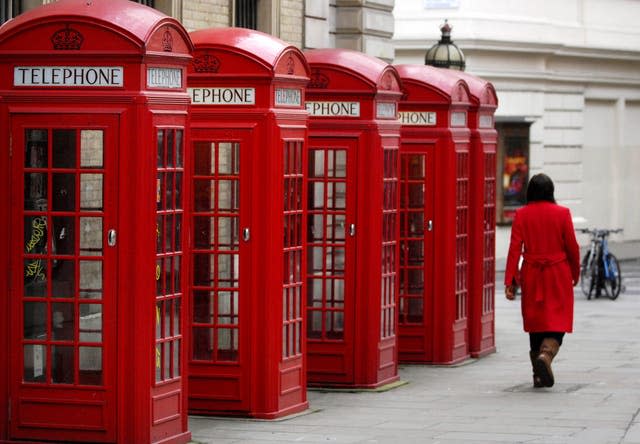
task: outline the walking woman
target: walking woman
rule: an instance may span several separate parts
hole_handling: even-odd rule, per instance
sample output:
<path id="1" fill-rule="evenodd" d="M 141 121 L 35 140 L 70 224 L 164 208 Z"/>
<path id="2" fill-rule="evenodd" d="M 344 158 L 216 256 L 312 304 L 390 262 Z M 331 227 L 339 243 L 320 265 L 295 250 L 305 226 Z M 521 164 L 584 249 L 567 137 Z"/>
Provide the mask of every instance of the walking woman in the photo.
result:
<path id="1" fill-rule="evenodd" d="M 579 250 L 569 209 L 556 204 L 554 196 L 554 183 L 546 174 L 536 174 L 530 179 L 527 189 L 527 205 L 517 210 L 513 221 L 505 274 L 505 293 L 507 299 L 513 300 L 518 286 L 521 286 L 522 300 L 521 305 L 524 331 L 529 333 L 530 345 L 530 358 L 533 370 L 533 387 L 551 387 L 555 383 L 551 365 L 562 343 L 564 334 L 572 332 L 574 299 L 572 287 L 578 283 L 580 268 Z M 523 259 L 521 269 L 518 270 L 521 255 Z"/>

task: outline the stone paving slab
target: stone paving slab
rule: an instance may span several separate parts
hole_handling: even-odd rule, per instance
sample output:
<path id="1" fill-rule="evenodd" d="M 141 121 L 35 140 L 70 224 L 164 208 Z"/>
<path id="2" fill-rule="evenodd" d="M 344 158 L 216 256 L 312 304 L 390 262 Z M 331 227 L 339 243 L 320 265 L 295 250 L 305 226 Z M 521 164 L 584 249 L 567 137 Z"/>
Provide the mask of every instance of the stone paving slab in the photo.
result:
<path id="1" fill-rule="evenodd" d="M 311 409 L 305 414 L 278 421 L 262 421 L 191 416 L 189 422 L 194 442 L 203 443 L 388 443 L 393 444 L 418 443 L 459 444 L 506 443 L 582 444 L 640 444 L 640 259 L 622 262 L 626 290 L 615 302 L 605 298 L 588 300 L 576 288 L 574 333 L 567 336 L 554 365 L 555 387 L 535 390 L 531 387 L 531 370 L 528 361 L 528 337 L 522 332 L 519 300 L 511 303 L 503 298 L 500 273 L 497 274 L 496 315 L 497 353 L 453 367 L 410 365 L 400 365 L 400 378 L 405 384 L 385 392 L 308 392 Z"/>

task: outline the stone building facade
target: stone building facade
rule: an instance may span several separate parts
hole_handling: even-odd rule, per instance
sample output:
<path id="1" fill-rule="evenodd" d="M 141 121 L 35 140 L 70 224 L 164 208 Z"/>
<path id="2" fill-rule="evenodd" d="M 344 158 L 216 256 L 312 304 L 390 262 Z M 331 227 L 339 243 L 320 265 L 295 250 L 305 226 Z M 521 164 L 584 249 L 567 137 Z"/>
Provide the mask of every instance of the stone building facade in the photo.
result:
<path id="1" fill-rule="evenodd" d="M 453 28 L 452 39 L 465 53 L 467 64 L 466 71 L 491 81 L 497 89 L 499 103 L 496 118 L 500 139 L 499 151 L 502 157 L 497 168 L 505 172 L 501 203 L 508 203 L 504 193 L 509 186 L 508 161 L 509 150 L 520 146 L 526 149 L 528 175 L 547 172 L 556 182 L 556 196 L 559 202 L 570 207 L 580 226 L 607 228 L 624 228 L 624 234 L 614 236 L 613 241 L 640 241 L 640 205 L 636 202 L 640 191 L 640 177 L 636 169 L 640 167 L 640 31 L 637 25 L 640 14 L 640 2 L 632 0 L 541 0 L 533 2 L 504 0 L 481 1 L 473 0 L 397 0 L 395 11 L 395 63 L 423 63 L 426 50 L 440 38 L 439 28 L 446 18 Z"/>

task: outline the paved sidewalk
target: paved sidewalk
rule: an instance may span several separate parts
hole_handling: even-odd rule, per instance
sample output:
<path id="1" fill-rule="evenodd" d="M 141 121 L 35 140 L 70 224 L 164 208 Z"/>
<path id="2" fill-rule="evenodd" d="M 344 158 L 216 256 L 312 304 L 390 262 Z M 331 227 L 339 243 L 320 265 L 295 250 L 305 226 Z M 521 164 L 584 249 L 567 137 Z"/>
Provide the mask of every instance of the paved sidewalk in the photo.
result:
<path id="1" fill-rule="evenodd" d="M 509 303 L 502 294 L 501 275 L 497 275 L 496 316 L 497 353 L 453 367 L 401 366 L 401 379 L 409 384 L 383 393 L 335 393 L 309 392 L 310 411 L 305 414 L 278 421 L 189 417 L 194 441 L 202 443 L 394 443 L 438 443 L 443 444 L 464 443 L 625 444 L 640 443 L 640 260 L 622 262 L 621 266 L 627 291 L 615 301 L 602 298 L 587 301 L 577 288 L 574 333 L 566 336 L 564 344 L 554 363 L 555 387 L 533 390 L 528 354 L 528 336 L 522 332 L 519 301 Z"/>

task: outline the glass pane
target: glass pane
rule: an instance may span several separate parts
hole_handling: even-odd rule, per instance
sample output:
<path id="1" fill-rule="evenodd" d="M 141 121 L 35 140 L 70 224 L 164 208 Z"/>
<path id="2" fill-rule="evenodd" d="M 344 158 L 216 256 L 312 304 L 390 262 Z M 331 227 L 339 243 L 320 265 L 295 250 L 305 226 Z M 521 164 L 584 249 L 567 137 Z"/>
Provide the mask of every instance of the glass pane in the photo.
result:
<path id="1" fill-rule="evenodd" d="M 103 229 L 101 217 L 80 217 L 80 254 L 84 256 L 102 255 L 102 235 Z"/>
<path id="2" fill-rule="evenodd" d="M 420 294 L 423 292 L 424 284 L 424 273 L 423 269 L 408 269 L 408 289 L 409 293 L 414 294 Z"/>
<path id="3" fill-rule="evenodd" d="M 165 159 L 164 161 L 165 156 L 164 147 L 164 130 L 160 129 L 161 130 L 157 130 L 157 167 L 159 168 L 163 168 L 165 164 Z"/>
<path id="4" fill-rule="evenodd" d="M 164 130 L 167 137 L 166 149 L 167 151 L 166 166 L 169 168 L 173 168 L 175 164 L 174 162 L 175 160 L 174 154 L 175 144 L 175 130 L 168 129 L 170 130 Z"/>
<path id="5" fill-rule="evenodd" d="M 312 150 L 309 159 L 309 177 L 324 177 L 324 156 L 325 152 L 322 150 Z"/>
<path id="6" fill-rule="evenodd" d="M 103 208 L 103 174 L 80 174 L 80 209 L 86 211 L 101 211 Z"/>
<path id="7" fill-rule="evenodd" d="M 175 134 L 176 140 L 175 139 L 176 162 L 176 168 L 183 168 L 183 130 L 176 130 Z"/>
<path id="8" fill-rule="evenodd" d="M 323 279 L 309 279 L 308 281 L 307 302 L 308 307 L 322 307 L 323 297 Z"/>
<path id="9" fill-rule="evenodd" d="M 72 174 L 54 173 L 52 180 L 52 207 L 54 211 L 75 211 L 75 181 L 76 175 Z"/>
<path id="10" fill-rule="evenodd" d="M 213 353 L 213 329 L 206 327 L 193 327 L 193 337 L 192 357 L 196 360 L 205 360 L 209 361 L 213 360 L 212 351 Z"/>
<path id="11" fill-rule="evenodd" d="M 408 204 L 409 208 L 422 208 L 424 205 L 424 184 L 408 184 L 408 191 L 409 195 Z"/>
<path id="12" fill-rule="evenodd" d="M 98 299 L 102 298 L 102 281 L 103 277 L 102 272 L 102 261 L 79 261 L 79 267 L 80 277 L 79 281 L 80 285 L 79 292 L 81 298 Z"/>
<path id="13" fill-rule="evenodd" d="M 181 331 L 181 300 L 177 298 L 174 302 L 174 306 L 173 329 L 173 335 L 175 336 L 180 335 Z"/>
<path id="14" fill-rule="evenodd" d="M 46 339 L 47 329 L 47 316 L 46 312 L 47 304 L 39 302 L 26 302 L 23 304 L 24 308 L 24 315 L 23 333 L 24 339 L 37 339 L 42 340 Z"/>
<path id="15" fill-rule="evenodd" d="M 235 329 L 220 328 L 218 331 L 218 359 L 222 361 L 233 361 L 237 360 L 237 330 Z"/>
<path id="16" fill-rule="evenodd" d="M 176 214 L 175 219 L 175 226 L 174 233 L 175 251 L 181 251 L 182 243 L 181 244 L 182 234 L 182 215 L 180 214 Z"/>
<path id="17" fill-rule="evenodd" d="M 308 239 L 310 242 L 319 241 L 323 240 L 323 214 L 310 214 L 308 218 L 308 228 L 309 232 Z"/>
<path id="18" fill-rule="evenodd" d="M 344 260 L 345 252 L 344 248 L 328 247 L 327 250 L 326 255 L 327 273 L 336 274 L 343 274 L 344 270 Z"/>
<path id="19" fill-rule="evenodd" d="M 51 287 L 52 297 L 71 298 L 75 297 L 75 260 L 52 260 L 51 281 L 52 279 Z"/>
<path id="20" fill-rule="evenodd" d="M 53 217 L 53 254 L 60 255 L 71 255 L 75 254 L 75 217 Z"/>
<path id="21" fill-rule="evenodd" d="M 407 241 L 408 253 L 408 263 L 415 265 L 421 265 L 424 260 L 424 243 L 421 241 Z"/>
<path id="22" fill-rule="evenodd" d="M 84 385 L 103 385 L 102 352 L 102 347 L 85 347 L 81 346 L 79 349 L 79 384 Z"/>
<path id="23" fill-rule="evenodd" d="M 182 209 L 182 196 L 183 178 L 183 174 L 180 172 L 176 172 L 175 175 L 175 208 L 178 209 Z"/>
<path id="24" fill-rule="evenodd" d="M 52 370 L 51 375 L 53 383 L 72 384 L 74 381 L 74 347 L 70 346 L 62 346 L 54 345 L 52 348 Z"/>
<path id="25" fill-rule="evenodd" d="M 218 217 L 218 249 L 223 250 L 237 250 L 239 247 L 238 219 L 235 217 Z"/>
<path id="26" fill-rule="evenodd" d="M 75 326 L 74 303 L 53 303 L 51 309 L 52 328 L 51 328 L 53 340 L 61 340 L 70 341 L 74 339 L 75 331 Z"/>
<path id="27" fill-rule="evenodd" d="M 47 295 L 47 261 L 42 259 L 24 259 L 24 297 L 39 297 Z"/>
<path id="28" fill-rule="evenodd" d="M 173 215 L 168 215 L 165 217 L 164 236 L 164 252 L 170 252 L 174 251 L 173 242 L 173 222 L 174 220 Z"/>
<path id="29" fill-rule="evenodd" d="M 173 289 L 174 287 L 174 293 L 180 293 L 182 292 L 181 283 L 181 269 L 180 265 L 181 261 L 181 256 L 175 256 L 173 262 L 173 272 L 174 284 Z"/>
<path id="30" fill-rule="evenodd" d="M 102 130 L 81 130 L 80 136 L 81 152 L 81 159 L 80 166 L 83 168 L 101 168 L 103 165 L 103 149 L 104 144 L 103 140 L 104 136 Z"/>
<path id="31" fill-rule="evenodd" d="M 324 182 L 313 182 L 309 184 L 309 208 L 315 209 L 316 208 L 324 208 Z"/>
<path id="32" fill-rule="evenodd" d="M 156 357 L 155 355 L 156 382 L 158 382 L 162 381 L 162 361 L 161 344 L 156 344 L 155 349 L 156 347 L 155 351 Z"/>
<path id="33" fill-rule="evenodd" d="M 198 249 L 211 249 L 214 242 L 214 231 L 213 224 L 215 220 L 214 218 L 206 216 L 202 217 L 196 216 L 193 218 L 194 234 L 194 246 Z"/>
<path id="34" fill-rule="evenodd" d="M 46 211 L 48 206 L 47 203 L 47 173 L 26 173 L 24 176 L 24 210 L 42 211 Z"/>
<path id="35" fill-rule="evenodd" d="M 164 325 L 164 332 L 163 337 L 166 338 L 172 336 L 171 326 L 171 322 L 173 313 L 173 302 L 174 301 L 170 300 L 165 301 Z"/>
<path id="36" fill-rule="evenodd" d="M 155 338 L 157 339 L 161 339 L 162 337 L 162 310 L 164 305 L 164 301 L 160 301 L 156 302 L 156 321 Z"/>
<path id="37" fill-rule="evenodd" d="M 164 174 L 158 172 L 156 182 L 156 210 L 163 210 L 165 207 L 164 196 L 165 198 L 164 187 Z"/>
<path id="38" fill-rule="evenodd" d="M 197 323 L 202 323 L 211 324 L 213 321 L 213 315 L 214 299 L 213 292 L 198 290 L 193 290 L 193 321 Z"/>
<path id="39" fill-rule="evenodd" d="M 164 260 L 164 268 L 165 286 L 165 290 L 164 294 L 166 295 L 174 293 L 173 288 L 173 280 L 172 269 L 173 257 L 169 257 Z"/>
<path id="40" fill-rule="evenodd" d="M 335 154 L 334 177 L 346 177 L 346 150 L 336 150 Z"/>
<path id="41" fill-rule="evenodd" d="M 239 180 L 218 180 L 218 210 L 225 211 L 234 212 L 238 210 L 239 206 Z"/>
<path id="42" fill-rule="evenodd" d="M 52 135 L 53 139 L 52 148 L 53 168 L 76 168 L 76 130 L 58 129 L 54 129 Z"/>
<path id="43" fill-rule="evenodd" d="M 409 158 L 407 168 L 407 177 L 410 179 L 421 179 L 425 177 L 425 155 L 410 155 Z"/>
<path id="44" fill-rule="evenodd" d="M 161 215 L 157 215 L 156 218 L 156 253 L 161 253 L 163 252 L 162 233 L 164 233 L 164 228 L 163 223 L 164 217 Z"/>
<path id="45" fill-rule="evenodd" d="M 48 131 L 43 129 L 27 129 L 25 132 L 25 168 L 48 168 Z"/>
<path id="46" fill-rule="evenodd" d="M 343 312 L 326 312 L 325 315 L 326 328 L 327 332 L 327 337 L 331 339 L 341 339 L 343 336 Z"/>
<path id="47" fill-rule="evenodd" d="M 220 254 L 218 257 L 218 283 L 220 287 L 232 288 L 237 287 L 238 277 L 239 272 L 238 261 L 239 256 L 236 254 L 226 255 L 228 254 Z"/>
<path id="48" fill-rule="evenodd" d="M 194 180 L 194 207 L 195 211 L 210 211 L 214 208 L 213 181 L 209 180 Z"/>
<path id="49" fill-rule="evenodd" d="M 345 237 L 345 227 L 346 215 L 327 215 L 327 232 L 326 237 L 328 242 L 344 241 Z"/>
<path id="50" fill-rule="evenodd" d="M 227 175 L 235 175 L 239 173 L 239 143 L 234 143 L 224 142 L 218 144 L 218 174 Z"/>
<path id="51" fill-rule="evenodd" d="M 26 216 L 24 219 L 24 228 L 25 234 L 24 238 L 25 244 L 25 248 L 24 252 L 30 254 L 47 254 L 47 220 L 46 216 Z"/>
<path id="52" fill-rule="evenodd" d="M 194 142 L 194 169 L 195 175 L 210 175 L 214 174 L 214 164 L 215 144 L 208 142 Z"/>
<path id="53" fill-rule="evenodd" d="M 102 342 L 102 304 L 81 304 L 79 307 L 80 311 L 79 328 L 79 341 L 84 342 Z"/>
<path id="54" fill-rule="evenodd" d="M 174 341 L 173 342 L 173 375 L 171 375 L 175 378 L 180 376 L 180 348 L 181 342 L 180 340 L 176 340 Z"/>
<path id="55" fill-rule="evenodd" d="M 156 262 L 155 276 L 156 282 L 156 295 L 159 296 L 163 295 L 163 287 L 162 289 L 163 280 L 161 279 L 162 275 L 162 273 L 163 259 L 157 259 Z"/>
<path id="56" fill-rule="evenodd" d="M 322 311 L 308 311 L 307 333 L 307 337 L 312 339 L 317 338 L 321 338 L 322 332 Z"/>
<path id="57" fill-rule="evenodd" d="M 409 212 L 411 213 L 404 213 L 407 214 L 409 226 L 408 227 L 408 234 L 413 235 L 420 235 L 424 233 L 424 212 Z"/>
<path id="58" fill-rule="evenodd" d="M 411 298 L 408 302 L 409 313 L 407 318 L 409 322 L 413 322 L 420 323 L 422 322 L 423 314 L 423 299 Z"/>
<path id="59" fill-rule="evenodd" d="M 169 379 L 171 376 L 170 365 L 171 367 L 171 358 L 172 356 L 170 348 L 171 344 L 170 342 L 164 342 L 163 345 L 163 361 L 164 365 L 163 372 L 163 379 Z"/>
<path id="60" fill-rule="evenodd" d="M 213 284 L 214 264 L 214 256 L 209 254 L 194 254 L 194 262 L 193 266 L 194 270 L 194 285 L 199 286 L 210 286 Z"/>
<path id="61" fill-rule="evenodd" d="M 174 194 L 174 174 L 170 172 L 167 173 L 165 173 L 165 178 L 166 182 L 165 187 L 165 204 L 164 209 L 175 209 Z"/>
<path id="62" fill-rule="evenodd" d="M 44 345 L 24 345 L 24 369 L 23 378 L 24 382 L 46 382 L 46 349 Z"/>

